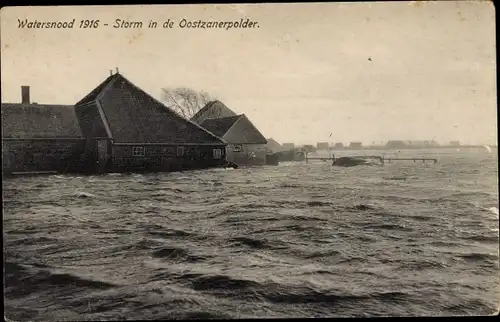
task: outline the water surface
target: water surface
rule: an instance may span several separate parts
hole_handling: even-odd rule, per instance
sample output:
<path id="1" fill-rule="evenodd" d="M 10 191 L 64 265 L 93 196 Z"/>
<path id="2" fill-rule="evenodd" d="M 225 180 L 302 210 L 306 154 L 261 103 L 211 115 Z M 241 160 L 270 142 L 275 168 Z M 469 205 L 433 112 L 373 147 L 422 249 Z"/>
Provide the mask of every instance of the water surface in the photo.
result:
<path id="1" fill-rule="evenodd" d="M 378 167 L 333 168 L 329 162 L 289 163 L 271 166 L 232 170 L 210 170 L 156 174 L 110 174 L 102 176 L 52 176 L 14 178 L 3 181 L 5 277 L 5 311 L 8 318 L 16 320 L 40 319 L 57 320 L 202 318 L 475 315 L 494 314 L 498 304 L 498 229 L 497 150 L 490 154 L 484 149 L 400 151 L 398 155 L 438 157 L 438 164 L 401 161 Z M 353 152 L 334 152 L 339 157 Z"/>

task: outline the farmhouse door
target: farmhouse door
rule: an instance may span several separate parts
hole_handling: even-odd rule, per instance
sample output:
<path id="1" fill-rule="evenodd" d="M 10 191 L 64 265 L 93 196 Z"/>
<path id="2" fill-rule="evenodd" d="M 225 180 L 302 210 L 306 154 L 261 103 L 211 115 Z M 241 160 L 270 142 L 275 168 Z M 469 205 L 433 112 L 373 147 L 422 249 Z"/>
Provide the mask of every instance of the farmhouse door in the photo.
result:
<path id="1" fill-rule="evenodd" d="M 97 163 L 96 167 L 98 173 L 103 173 L 107 170 L 106 169 L 108 158 L 108 141 L 106 140 L 97 140 Z"/>

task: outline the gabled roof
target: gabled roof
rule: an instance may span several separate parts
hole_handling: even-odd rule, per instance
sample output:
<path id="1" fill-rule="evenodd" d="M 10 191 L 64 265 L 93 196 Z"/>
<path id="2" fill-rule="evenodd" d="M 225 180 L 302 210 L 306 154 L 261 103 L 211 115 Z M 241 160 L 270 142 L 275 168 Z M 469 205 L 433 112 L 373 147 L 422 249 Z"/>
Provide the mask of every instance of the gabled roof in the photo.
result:
<path id="1" fill-rule="evenodd" d="M 183 118 L 135 85 L 118 72 L 108 78 L 76 104 L 84 108 L 83 104 L 95 102 L 99 111 L 103 114 L 103 123 L 109 130 L 110 135 L 116 143 L 147 143 L 180 144 L 204 144 L 225 145 L 224 141 L 192 122 Z"/>
<path id="2" fill-rule="evenodd" d="M 238 115 L 221 102 L 217 100 L 208 103 L 194 115 L 190 120 L 200 125 L 206 119 L 222 118 L 234 116 Z"/>
<path id="3" fill-rule="evenodd" d="M 83 105 L 91 102 L 96 100 L 97 96 L 102 92 L 103 92 L 107 85 L 113 81 L 119 74 L 117 73 L 112 75 L 107 78 L 87 95 L 75 104 L 75 106 L 79 105 Z"/>
<path id="4" fill-rule="evenodd" d="M 239 118 L 241 117 L 237 115 L 238 116 L 233 116 L 221 118 L 211 119 L 206 119 L 199 125 L 201 126 L 217 136 L 222 138 Z"/>
<path id="5" fill-rule="evenodd" d="M 244 114 L 236 116 L 214 119 L 207 119 L 200 125 L 213 133 L 217 131 L 219 137 L 223 138 L 227 142 L 233 144 L 267 144 L 267 140 L 265 138 Z"/>
<path id="6" fill-rule="evenodd" d="M 72 105 L 33 104 L 1 103 L 2 127 L 2 138 L 81 138 L 82 134 Z"/>
<path id="7" fill-rule="evenodd" d="M 283 146 L 280 144 L 275 140 L 271 138 L 268 138 L 267 141 L 267 147 L 274 152 L 278 152 L 284 150 Z"/>

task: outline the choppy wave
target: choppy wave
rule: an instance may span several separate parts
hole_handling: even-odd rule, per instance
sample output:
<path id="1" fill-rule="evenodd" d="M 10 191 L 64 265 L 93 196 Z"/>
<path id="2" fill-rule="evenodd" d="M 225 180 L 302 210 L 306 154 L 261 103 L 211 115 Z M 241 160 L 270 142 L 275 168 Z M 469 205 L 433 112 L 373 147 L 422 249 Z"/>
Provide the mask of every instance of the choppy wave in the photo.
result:
<path id="1" fill-rule="evenodd" d="M 491 207 L 487 209 L 489 210 L 488 211 L 492 212 L 491 213 L 496 215 L 499 216 L 499 208 L 495 207 Z"/>
<path id="2" fill-rule="evenodd" d="M 440 157 L 440 163 L 424 167 L 395 162 L 383 167 L 365 167 L 357 169 L 336 169 L 324 163 L 285 163 L 279 166 L 247 169 L 213 170 L 163 174 L 110 174 L 99 176 L 54 175 L 45 177 L 14 178 L 4 181 L 5 309 L 7 318 L 15 320 L 82 320 L 289 317 L 352 317 L 438 315 L 481 315 L 495 312 L 498 301 L 498 214 L 497 161 L 476 152 L 461 151 Z M 473 167 L 480 159 L 482 167 Z"/>

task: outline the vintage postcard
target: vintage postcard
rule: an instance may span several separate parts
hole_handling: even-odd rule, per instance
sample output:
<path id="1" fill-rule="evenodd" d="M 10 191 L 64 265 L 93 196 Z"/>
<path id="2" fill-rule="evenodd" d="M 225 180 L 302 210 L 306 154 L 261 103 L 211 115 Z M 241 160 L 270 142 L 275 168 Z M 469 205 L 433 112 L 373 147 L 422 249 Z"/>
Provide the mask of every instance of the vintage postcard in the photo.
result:
<path id="1" fill-rule="evenodd" d="M 203 319 L 497 315 L 499 304 L 499 223 L 495 11 L 492 1 L 397 2 L 84 6 L 6 7 L 1 8 L 1 100 L 5 318 L 14 321 Z"/>

